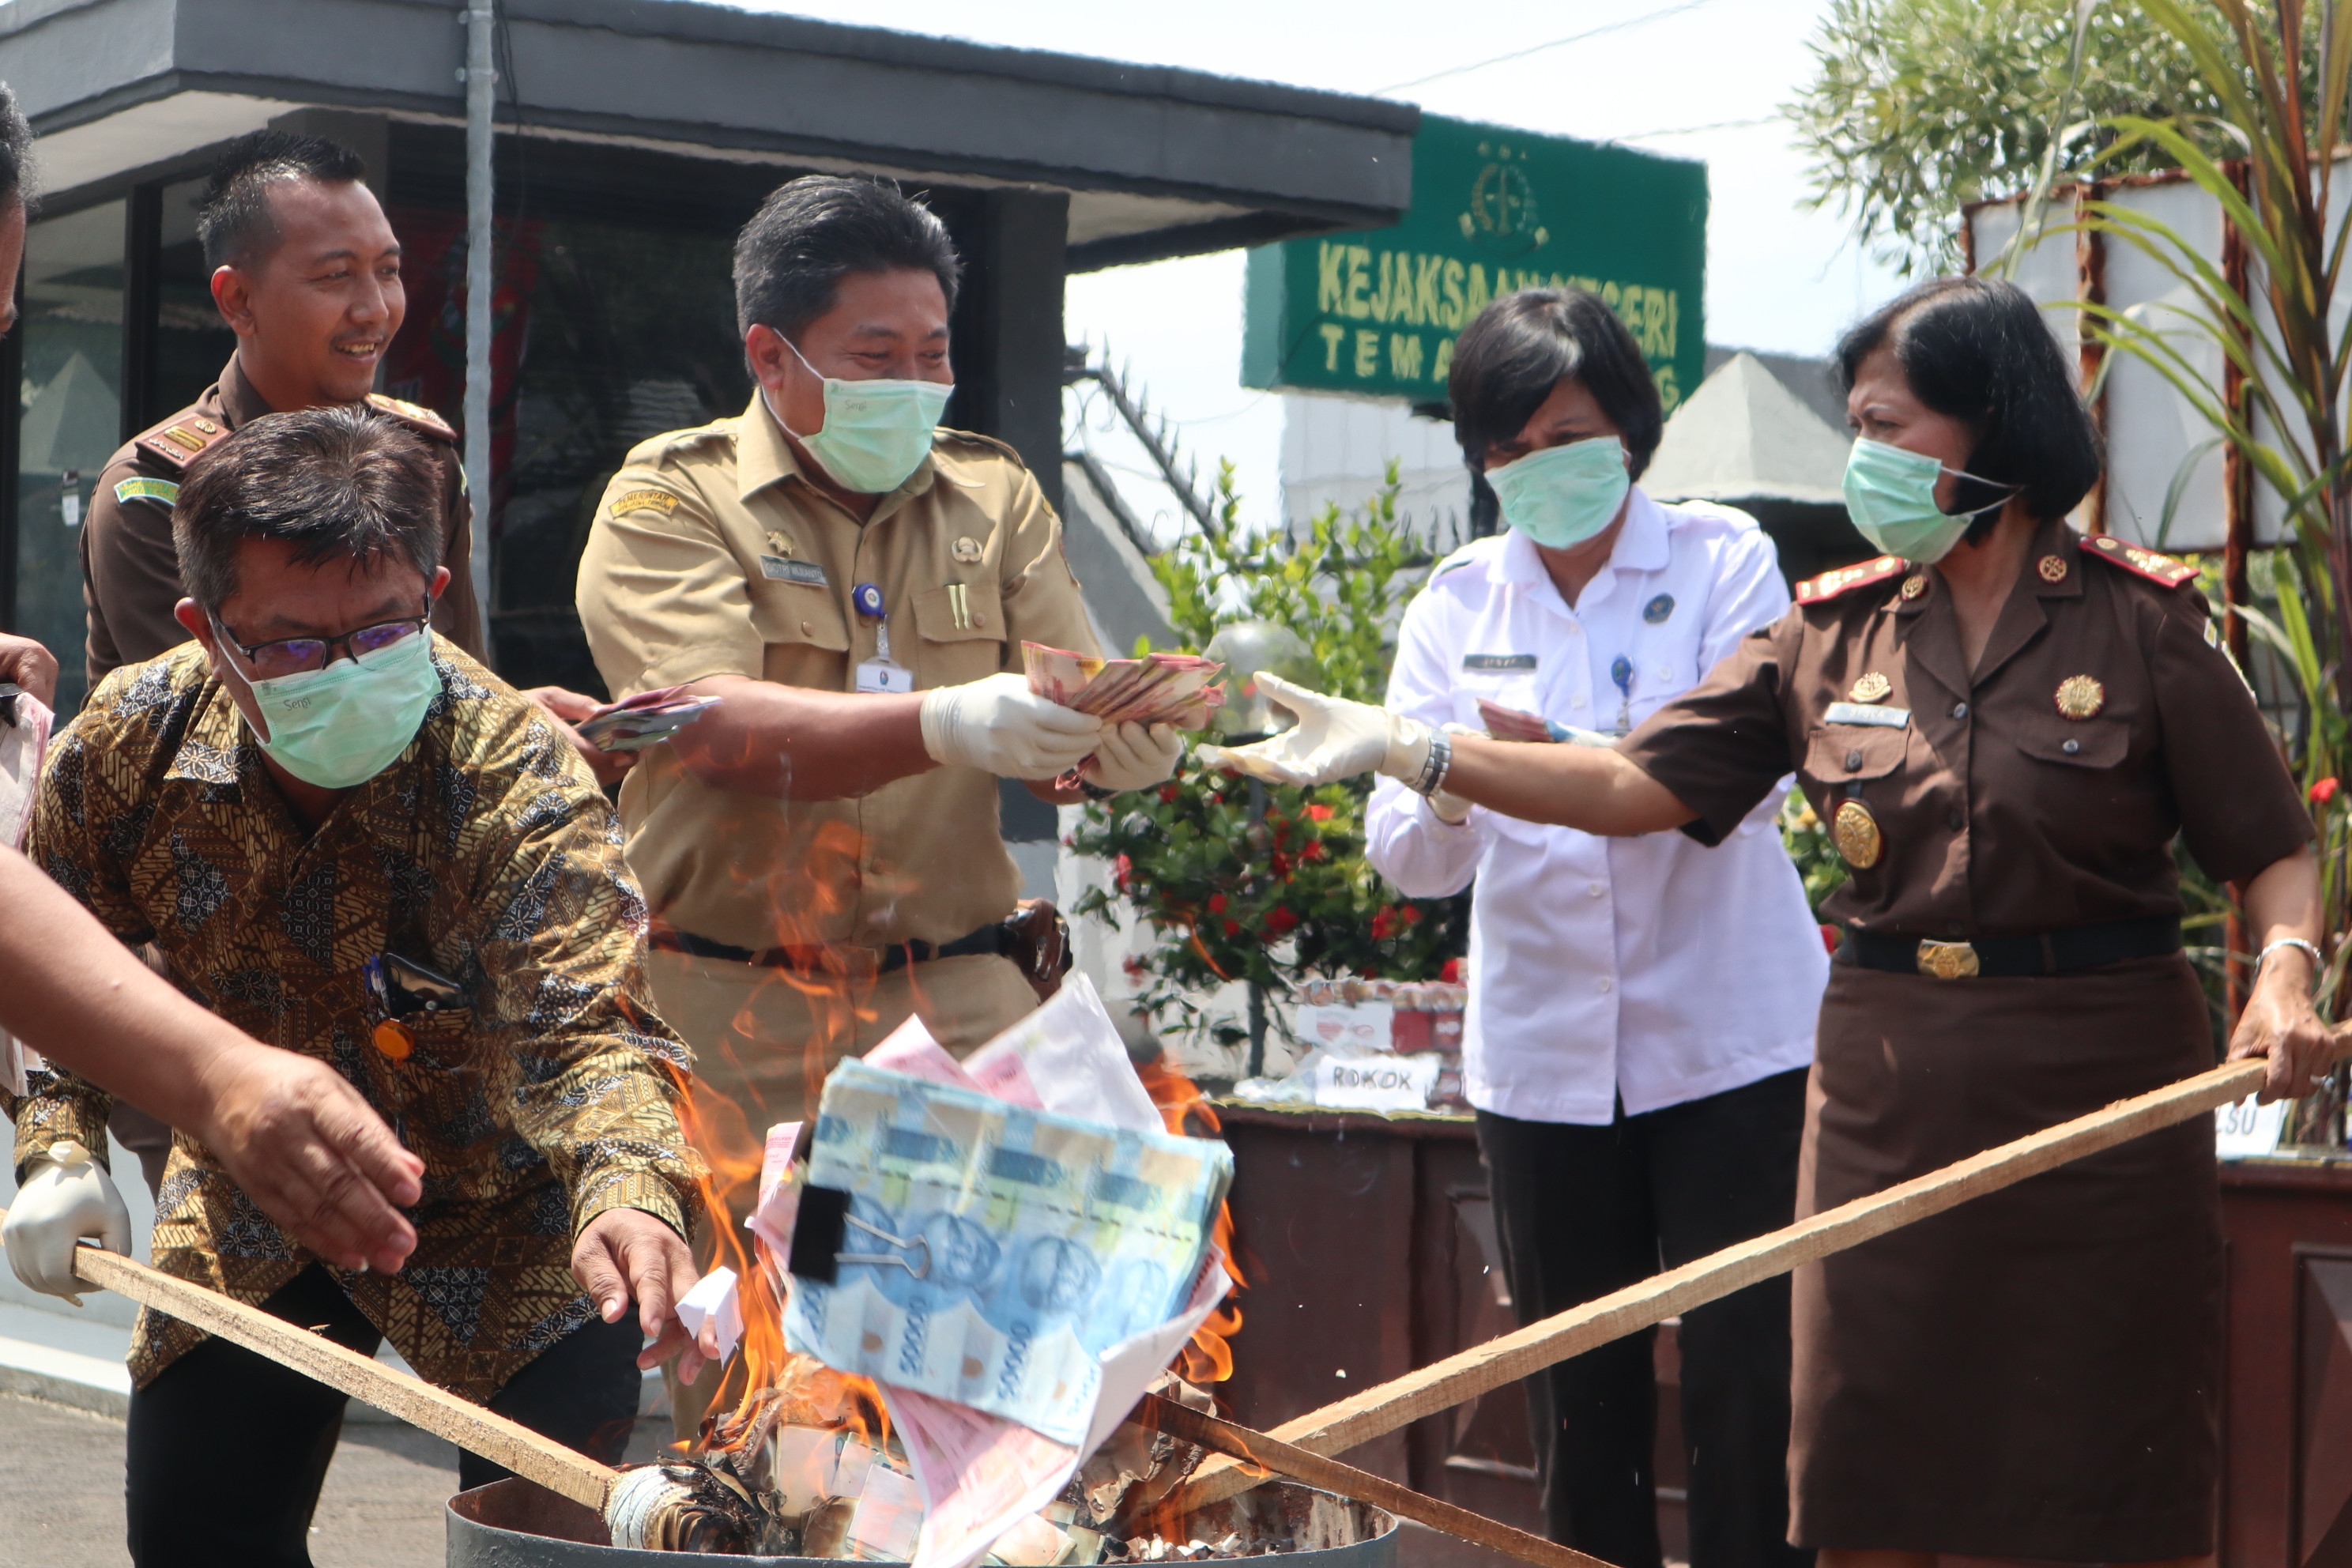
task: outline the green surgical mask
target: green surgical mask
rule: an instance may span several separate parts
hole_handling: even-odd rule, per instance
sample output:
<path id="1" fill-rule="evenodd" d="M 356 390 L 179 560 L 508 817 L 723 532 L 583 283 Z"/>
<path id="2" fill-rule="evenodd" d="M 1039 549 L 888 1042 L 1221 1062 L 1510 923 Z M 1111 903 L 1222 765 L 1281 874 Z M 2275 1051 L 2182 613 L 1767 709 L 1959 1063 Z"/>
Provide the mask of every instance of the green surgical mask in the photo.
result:
<path id="1" fill-rule="evenodd" d="M 1616 437 L 1600 437 L 1540 449 L 1487 472 L 1485 477 L 1496 494 L 1506 523 L 1539 546 L 1564 550 L 1595 537 L 1610 527 L 1624 502 L 1632 483 L 1622 444 Z"/>
<path id="2" fill-rule="evenodd" d="M 2006 504 L 2007 497 L 1969 512 L 1948 515 L 1937 507 L 1934 490 L 1943 472 L 1997 484 L 1958 469 L 1948 470 L 1935 458 L 1859 437 L 1853 444 L 1842 485 L 1851 521 L 1865 539 L 1881 552 L 1923 565 L 1937 563 L 1959 541 L 1979 515 Z M 2012 494 L 2019 487 L 2002 486 Z"/>
<path id="3" fill-rule="evenodd" d="M 825 416 L 822 428 L 811 435 L 791 430 L 772 401 L 768 405 L 780 426 L 798 439 L 837 483 L 853 493 L 877 494 L 893 490 L 912 475 L 931 448 L 933 432 L 953 389 L 952 384 L 898 379 L 855 380 L 822 376 Z M 812 374 L 817 374 L 789 339 L 783 340 Z"/>
<path id="4" fill-rule="evenodd" d="M 258 741 L 265 752 L 298 778 L 320 788 L 341 789 L 360 784 L 384 770 L 406 749 L 444 683 L 431 658 L 432 633 L 422 632 L 356 658 L 337 660 L 320 669 L 247 682 L 270 733 Z"/>

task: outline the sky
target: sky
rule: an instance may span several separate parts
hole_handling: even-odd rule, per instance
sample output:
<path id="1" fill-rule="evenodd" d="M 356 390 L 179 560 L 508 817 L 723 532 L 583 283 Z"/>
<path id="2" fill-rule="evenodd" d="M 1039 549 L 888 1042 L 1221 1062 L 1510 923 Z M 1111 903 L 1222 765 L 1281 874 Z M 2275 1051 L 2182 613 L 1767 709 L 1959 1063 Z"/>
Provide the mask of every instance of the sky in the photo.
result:
<path id="1" fill-rule="evenodd" d="M 1395 98 L 1436 112 L 1703 160 L 1710 172 L 1706 337 L 1715 343 L 1820 356 L 1846 323 L 1898 290 L 1897 279 L 1861 253 L 1836 211 L 1807 212 L 1805 163 L 1779 109 L 1797 95 L 1812 72 L 1808 45 L 1830 0 L 1481 0 L 1475 5 L 1432 5 L 1426 0 L 1190 0 L 1182 6 L 1041 0 L 748 0 L 747 8 Z M 1076 275 L 1068 283 L 1066 321 L 1071 341 L 1108 346 L 1176 426 L 1205 471 L 1222 456 L 1235 460 L 1250 512 L 1271 514 L 1276 500 L 1282 400 L 1239 384 L 1244 258 L 1235 252 Z M 1520 58 L 1400 88 L 1402 83 L 1517 51 Z"/>

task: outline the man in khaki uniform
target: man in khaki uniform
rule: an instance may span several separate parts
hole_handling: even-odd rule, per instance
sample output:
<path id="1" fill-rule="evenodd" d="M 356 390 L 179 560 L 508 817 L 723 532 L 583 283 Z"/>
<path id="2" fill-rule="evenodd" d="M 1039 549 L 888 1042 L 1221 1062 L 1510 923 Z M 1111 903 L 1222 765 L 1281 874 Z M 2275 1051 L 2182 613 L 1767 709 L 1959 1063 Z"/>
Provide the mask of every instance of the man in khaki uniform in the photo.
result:
<path id="1" fill-rule="evenodd" d="M 1167 726 L 1109 725 L 1031 695 L 1021 674 L 1023 641 L 1097 652 L 1055 514 L 1015 453 L 996 441 L 935 426 L 951 384 L 947 329 L 959 266 L 939 219 L 882 182 L 815 176 L 780 187 L 743 231 L 735 255 L 739 312 L 759 391 L 743 415 L 644 443 L 608 485 L 581 563 L 578 599 L 592 650 L 615 699 L 681 682 L 722 700 L 668 743 L 647 751 L 621 792 L 627 856 L 652 909 L 651 982 L 658 1008 L 698 1052 L 691 1131 L 742 1210 L 751 1196 L 765 1128 L 807 1113 L 828 1070 L 916 1014 L 951 1051 L 975 1047 L 1037 1005 L 1004 922 L 1015 912 L 1020 878 L 999 833 L 997 777 L 1021 778 L 1049 801 L 1084 799 L 1050 781 L 1077 766 L 1088 795 L 1159 784 L 1172 773 L 1181 744 Z"/>

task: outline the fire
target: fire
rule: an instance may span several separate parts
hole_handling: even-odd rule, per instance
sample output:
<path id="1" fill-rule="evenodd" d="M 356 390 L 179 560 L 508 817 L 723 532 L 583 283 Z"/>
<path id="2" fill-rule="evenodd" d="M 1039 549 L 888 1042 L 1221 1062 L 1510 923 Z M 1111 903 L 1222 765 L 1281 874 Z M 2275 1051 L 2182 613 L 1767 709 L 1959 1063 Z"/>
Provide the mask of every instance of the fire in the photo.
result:
<path id="1" fill-rule="evenodd" d="M 1187 1382 L 1202 1385 L 1230 1379 L 1234 1364 L 1230 1342 L 1242 1327 L 1243 1316 L 1234 1299 L 1247 1284 L 1235 1258 L 1230 1205 L 1222 1202 L 1212 1230 L 1212 1241 L 1223 1258 L 1223 1267 L 1233 1285 L 1223 1304 L 1196 1330 L 1183 1352 L 1181 1374 Z M 1138 1068 L 1139 1075 L 1170 1132 L 1182 1136 L 1199 1131 L 1216 1132 L 1222 1127 L 1213 1109 L 1189 1078 L 1170 1066 L 1164 1054 Z"/>

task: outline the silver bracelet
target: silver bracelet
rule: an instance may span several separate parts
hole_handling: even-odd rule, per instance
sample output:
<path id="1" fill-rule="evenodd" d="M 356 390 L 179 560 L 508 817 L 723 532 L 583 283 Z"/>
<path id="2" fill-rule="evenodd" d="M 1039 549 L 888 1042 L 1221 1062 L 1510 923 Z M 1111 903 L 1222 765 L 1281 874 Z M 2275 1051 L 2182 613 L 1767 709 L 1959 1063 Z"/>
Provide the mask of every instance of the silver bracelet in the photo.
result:
<path id="1" fill-rule="evenodd" d="M 1450 768 L 1453 750 L 1450 738 L 1442 731 L 1432 731 L 1429 752 L 1418 777 L 1408 783 L 1408 787 L 1426 797 L 1438 793 L 1443 787 Z"/>
<path id="2" fill-rule="evenodd" d="M 2283 948 L 2299 948 L 2311 958 L 2314 968 L 2313 982 L 2315 988 L 2325 973 L 2326 962 L 2320 951 L 2315 944 L 2303 939 L 2290 937 L 2277 940 L 2264 946 L 2257 955 L 2255 969 L 2257 977 L 2272 953 Z"/>

